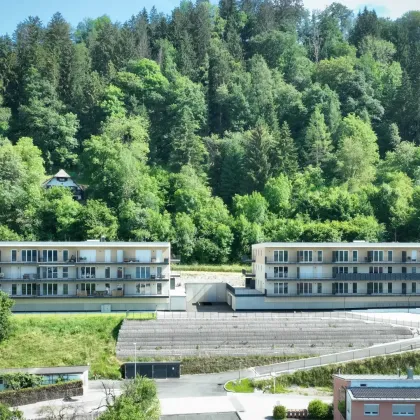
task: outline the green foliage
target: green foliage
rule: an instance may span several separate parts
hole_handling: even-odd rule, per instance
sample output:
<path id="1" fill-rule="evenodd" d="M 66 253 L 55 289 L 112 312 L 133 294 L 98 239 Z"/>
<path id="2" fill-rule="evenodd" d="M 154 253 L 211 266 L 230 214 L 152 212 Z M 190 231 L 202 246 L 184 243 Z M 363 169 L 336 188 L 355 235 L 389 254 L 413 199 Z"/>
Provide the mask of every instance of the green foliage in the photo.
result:
<path id="1" fill-rule="evenodd" d="M 282 405 L 277 405 L 273 407 L 273 418 L 277 420 L 277 419 L 281 420 L 285 419 L 287 414 L 286 409 L 286 407 Z"/>
<path id="2" fill-rule="evenodd" d="M 231 392 L 242 393 L 252 393 L 254 392 L 254 388 L 252 385 L 252 380 L 251 380 L 247 378 L 241 381 L 230 381 L 225 385 L 226 389 L 227 390 Z"/>
<path id="3" fill-rule="evenodd" d="M 308 418 L 310 419 L 323 420 L 331 420 L 333 417 L 333 411 L 332 404 L 325 403 L 320 400 L 313 400 L 309 403 L 308 408 Z"/>
<path id="4" fill-rule="evenodd" d="M 10 409 L 6 406 L 2 404 L 0 404 L 0 418 L 3 420 L 24 420 L 24 417 L 22 412 L 16 409 Z"/>
<path id="5" fill-rule="evenodd" d="M 2 374 L 2 378 L 5 384 L 7 390 L 19 390 L 21 389 L 37 387 L 41 385 L 43 380 L 42 376 L 25 373 L 13 373 L 9 374 Z"/>
<path id="6" fill-rule="evenodd" d="M 14 305 L 14 301 L 10 299 L 8 295 L 0 290 L 0 342 L 1 342 L 8 338 L 12 331 L 11 314 L 11 309 Z"/>
<path id="7" fill-rule="evenodd" d="M 101 420 L 127 420 L 135 418 L 141 420 L 158 420 L 160 417 L 160 405 L 157 393 L 156 385 L 154 381 L 145 377 L 138 376 L 132 381 L 124 383 L 123 394 L 115 398 L 112 405 L 108 405 L 107 410 L 100 417 Z"/>

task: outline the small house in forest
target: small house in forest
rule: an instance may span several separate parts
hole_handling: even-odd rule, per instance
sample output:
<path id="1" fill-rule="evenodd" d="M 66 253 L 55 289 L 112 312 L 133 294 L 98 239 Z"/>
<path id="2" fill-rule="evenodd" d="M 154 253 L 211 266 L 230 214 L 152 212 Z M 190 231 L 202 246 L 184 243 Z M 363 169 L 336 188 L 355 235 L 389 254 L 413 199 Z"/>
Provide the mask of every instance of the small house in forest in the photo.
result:
<path id="1" fill-rule="evenodd" d="M 79 201 L 84 199 L 84 190 L 82 186 L 78 184 L 72 179 L 70 175 L 66 173 L 62 168 L 53 177 L 48 180 L 43 184 L 45 188 L 60 187 L 71 189 L 74 199 Z"/>

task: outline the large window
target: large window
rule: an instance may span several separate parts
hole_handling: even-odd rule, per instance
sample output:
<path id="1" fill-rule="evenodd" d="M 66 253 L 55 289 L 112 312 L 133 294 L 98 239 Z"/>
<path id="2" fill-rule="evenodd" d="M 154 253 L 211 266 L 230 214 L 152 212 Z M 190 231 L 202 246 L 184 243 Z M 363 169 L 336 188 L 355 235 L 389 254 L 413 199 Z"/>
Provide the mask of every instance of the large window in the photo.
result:
<path id="1" fill-rule="evenodd" d="M 313 251 L 309 250 L 305 250 L 301 251 L 298 251 L 299 261 L 300 262 L 312 262 L 313 260 Z"/>
<path id="2" fill-rule="evenodd" d="M 381 282 L 370 282 L 367 284 L 367 288 L 368 294 L 380 294 L 384 293 L 383 288 L 383 283 Z"/>
<path id="3" fill-rule="evenodd" d="M 111 268 L 109 267 L 105 267 L 105 277 L 106 279 L 110 279 L 111 277 Z"/>
<path id="4" fill-rule="evenodd" d="M 379 404 L 364 404 L 364 415 L 367 416 L 379 416 Z"/>
<path id="5" fill-rule="evenodd" d="M 68 295 L 68 284 L 63 284 L 63 295 Z"/>
<path id="6" fill-rule="evenodd" d="M 391 250 L 390 249 L 387 253 L 388 258 L 388 262 L 392 262 L 393 258 L 393 251 Z"/>
<path id="7" fill-rule="evenodd" d="M 157 293 L 158 295 L 162 295 L 162 283 L 157 283 Z"/>
<path id="8" fill-rule="evenodd" d="M 298 294 L 312 294 L 312 283 L 298 283 L 297 288 L 298 290 Z"/>
<path id="9" fill-rule="evenodd" d="M 369 267 L 369 273 L 372 274 L 382 274 L 383 272 L 383 267 Z"/>
<path id="10" fill-rule="evenodd" d="M 348 262 L 349 260 L 349 251 L 347 250 L 341 250 L 337 251 L 333 251 L 333 261 L 336 262 Z"/>
<path id="11" fill-rule="evenodd" d="M 162 267 L 158 266 L 156 269 L 156 277 L 158 278 L 162 278 Z"/>
<path id="12" fill-rule="evenodd" d="M 12 284 L 12 295 L 17 295 L 17 284 Z"/>
<path id="13" fill-rule="evenodd" d="M 87 295 L 91 295 L 95 293 L 96 289 L 96 284 L 94 283 L 81 283 L 81 290 L 82 292 L 85 291 L 87 292 Z"/>
<path id="14" fill-rule="evenodd" d="M 21 253 L 21 258 L 22 262 L 36 262 L 37 260 L 37 250 L 22 250 Z"/>
<path id="15" fill-rule="evenodd" d="M 66 278 L 70 277 L 69 276 L 69 274 L 68 267 L 63 267 L 63 276 L 61 277 Z"/>
<path id="16" fill-rule="evenodd" d="M 96 267 L 81 267 L 81 278 L 84 279 L 92 279 L 96 278 Z"/>
<path id="17" fill-rule="evenodd" d="M 410 417 L 414 417 L 415 415 L 415 404 L 393 404 L 392 407 L 392 416 Z"/>
<path id="18" fill-rule="evenodd" d="M 288 251 L 280 250 L 275 250 L 274 253 L 274 262 L 288 262 Z"/>
<path id="19" fill-rule="evenodd" d="M 414 281 L 412 284 L 412 293 L 417 293 L 417 287 L 416 287 L 417 285 Z"/>
<path id="20" fill-rule="evenodd" d="M 42 261 L 45 262 L 54 262 L 58 261 L 58 251 L 56 250 L 43 250 L 42 253 Z"/>
<path id="21" fill-rule="evenodd" d="M 358 262 L 358 252 L 357 250 L 353 250 L 352 253 L 352 261 L 354 262 Z"/>
<path id="22" fill-rule="evenodd" d="M 57 295 L 58 293 L 58 285 L 55 283 L 43 283 L 43 294 L 44 296 L 53 295 Z"/>
<path id="23" fill-rule="evenodd" d="M 349 283 L 345 283 L 339 282 L 340 283 L 336 283 L 336 293 L 339 294 L 348 294 L 349 292 Z"/>
<path id="24" fill-rule="evenodd" d="M 374 250 L 373 253 L 373 261 L 376 262 L 380 262 L 384 261 L 384 251 L 376 250 Z"/>
<path id="25" fill-rule="evenodd" d="M 274 278 L 288 278 L 288 267 L 274 267 Z"/>
<path id="26" fill-rule="evenodd" d="M 17 260 L 17 250 L 12 250 L 11 253 L 11 260 L 12 262 L 16 262 Z"/>
<path id="27" fill-rule="evenodd" d="M 391 282 L 389 282 L 388 285 L 388 293 L 392 293 L 393 289 L 393 286 Z"/>
<path id="28" fill-rule="evenodd" d="M 322 283 L 317 283 L 317 292 L 318 294 L 322 294 Z"/>
<path id="29" fill-rule="evenodd" d="M 54 279 L 58 278 L 58 267 L 42 267 L 42 278 L 45 279 Z"/>
<path id="30" fill-rule="evenodd" d="M 276 283 L 278 282 L 274 283 L 274 294 L 288 294 L 288 283 Z"/>
<path id="31" fill-rule="evenodd" d="M 353 283 L 353 287 L 352 285 L 353 289 L 353 293 L 356 294 L 357 294 L 357 285 L 358 287 L 357 283 Z"/>
<path id="32" fill-rule="evenodd" d="M 68 250 L 63 250 L 63 261 L 66 262 L 69 260 L 69 255 Z"/>
<path id="33" fill-rule="evenodd" d="M 136 267 L 136 278 L 139 279 L 149 279 L 150 277 L 150 267 Z"/>
<path id="34" fill-rule="evenodd" d="M 22 295 L 36 295 L 36 284 L 22 284 Z"/>
<path id="35" fill-rule="evenodd" d="M 319 250 L 317 252 L 317 262 L 322 262 L 323 260 L 323 251 Z"/>

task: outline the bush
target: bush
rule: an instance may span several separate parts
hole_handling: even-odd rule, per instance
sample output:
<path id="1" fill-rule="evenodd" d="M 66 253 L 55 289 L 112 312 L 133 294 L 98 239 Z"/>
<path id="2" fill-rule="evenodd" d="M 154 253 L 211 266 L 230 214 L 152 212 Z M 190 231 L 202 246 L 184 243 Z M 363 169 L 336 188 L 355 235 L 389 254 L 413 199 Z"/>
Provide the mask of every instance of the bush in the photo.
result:
<path id="1" fill-rule="evenodd" d="M 16 409 L 10 410 L 7 406 L 0 403 L 0 419 L 3 420 L 24 420 L 23 413 L 20 411 Z"/>
<path id="2" fill-rule="evenodd" d="M 25 373 L 21 373 L 19 372 L 17 373 L 6 374 L 2 375 L 6 388 L 6 389 L 17 390 L 29 388 L 37 387 L 41 385 L 43 380 L 42 376 Z"/>
<path id="3" fill-rule="evenodd" d="M 286 417 L 286 408 L 282 405 L 275 405 L 273 409 L 273 415 L 274 419 L 279 420 L 285 419 Z"/>
<path id="4" fill-rule="evenodd" d="M 325 403 L 320 400 L 314 400 L 309 403 L 308 408 L 308 417 L 309 419 L 320 420 L 329 420 L 333 418 L 332 404 Z"/>
<path id="5" fill-rule="evenodd" d="M 10 299 L 6 293 L 0 291 L 0 342 L 6 339 L 10 335 L 11 329 L 11 324 L 10 320 L 11 314 L 11 309 L 14 305 L 14 301 Z"/>

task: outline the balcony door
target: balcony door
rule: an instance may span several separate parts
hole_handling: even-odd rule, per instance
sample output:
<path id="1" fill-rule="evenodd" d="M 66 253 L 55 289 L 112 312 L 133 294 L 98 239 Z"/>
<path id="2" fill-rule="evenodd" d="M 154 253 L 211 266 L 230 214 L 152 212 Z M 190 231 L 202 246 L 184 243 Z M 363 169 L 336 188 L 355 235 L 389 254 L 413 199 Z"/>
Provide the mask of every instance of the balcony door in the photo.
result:
<path id="1" fill-rule="evenodd" d="M 104 258 L 106 263 L 110 263 L 111 261 L 111 250 L 105 250 L 105 254 Z"/>

